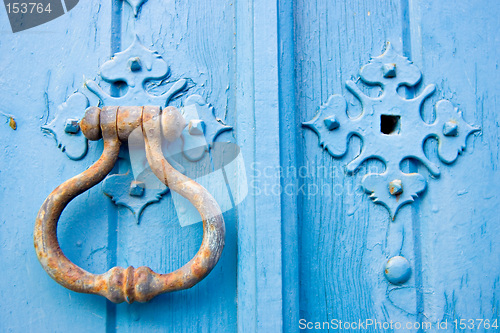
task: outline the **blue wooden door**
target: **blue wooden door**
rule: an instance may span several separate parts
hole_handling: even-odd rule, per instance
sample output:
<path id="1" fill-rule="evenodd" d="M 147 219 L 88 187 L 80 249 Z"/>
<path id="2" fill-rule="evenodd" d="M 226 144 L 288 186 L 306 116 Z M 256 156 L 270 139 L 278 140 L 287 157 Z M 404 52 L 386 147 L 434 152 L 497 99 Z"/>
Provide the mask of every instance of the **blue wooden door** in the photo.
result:
<path id="1" fill-rule="evenodd" d="M 391 99 L 380 88 L 380 84 L 368 85 L 362 79 L 375 78 L 371 70 L 381 62 L 391 63 L 379 55 L 388 54 L 386 43 L 390 42 L 393 51 L 410 59 L 422 73 L 421 84 L 398 90 L 401 98 L 417 98 L 435 84 L 435 92 L 425 100 L 420 111 L 422 119 L 430 124 L 443 117 L 441 100 L 449 100 L 466 121 L 482 129 L 468 137 L 453 154 L 462 153 L 452 164 L 447 156 L 446 128 L 422 146 L 429 161 L 439 167 L 440 176 L 413 158 L 400 164 L 404 173 L 422 174 L 427 186 L 412 203 L 402 206 L 393 219 L 397 196 L 391 201 L 388 184 L 384 182 L 382 193 L 367 186 L 366 174 L 392 172 L 390 163 L 381 163 L 396 157 L 400 140 L 409 139 L 401 149 L 406 156 L 419 157 L 412 149 L 412 140 L 419 140 L 419 135 L 404 132 L 404 120 L 411 118 L 411 127 L 417 127 L 420 120 L 410 114 L 412 108 L 402 109 L 400 116 L 401 130 L 394 143 L 375 147 L 378 160 L 367 160 L 353 176 L 344 171 L 360 151 L 367 153 L 377 136 L 369 133 L 350 139 L 345 156 L 334 158 L 336 147 L 345 143 L 346 136 L 336 135 L 334 129 L 321 138 L 330 146 L 331 154 L 319 147 L 317 135 L 312 131 L 297 130 L 293 153 L 295 165 L 306 166 L 310 173 L 298 176 L 298 184 L 321 192 L 298 195 L 296 229 L 299 248 L 289 255 L 300 258 L 294 272 L 300 282 L 294 301 L 296 315 L 290 325 L 301 319 L 321 323 L 334 320 L 338 327 L 349 328 L 349 324 L 370 321 L 374 324 L 364 328 L 370 332 L 394 331 L 437 332 L 439 322 L 442 331 L 464 332 L 498 330 L 491 326 L 478 326 L 482 322 L 498 322 L 499 243 L 497 235 L 499 228 L 498 195 L 494 193 L 499 180 L 498 167 L 498 103 L 492 89 L 498 86 L 498 39 L 493 31 L 498 25 L 498 5 L 486 1 L 453 4 L 437 1 L 340 2 L 331 1 L 297 1 L 295 7 L 295 98 L 296 122 L 310 121 L 319 110 L 328 115 L 339 97 L 329 98 L 336 93 L 345 97 L 347 104 L 337 114 L 346 108 L 352 119 L 341 121 L 338 130 L 363 113 L 378 112 L 371 100 Z M 392 270 L 385 263 L 393 257 L 403 257 L 408 261 L 410 274 L 400 283 L 389 283 L 383 269 Z M 403 62 L 396 64 L 394 76 L 384 68 L 376 82 L 396 79 L 406 67 Z M 367 96 L 374 109 L 364 110 L 349 80 Z M 373 132 L 379 131 L 381 119 L 373 122 Z M 360 135 L 364 129 L 347 127 Z M 388 324 L 392 321 L 401 323 L 403 328 Z M 462 124 L 462 134 L 468 131 L 467 125 Z M 393 279 L 405 274 L 397 272 Z M 339 326 L 340 319 L 348 326 Z M 390 104 L 384 112 L 391 113 Z"/>
<path id="2" fill-rule="evenodd" d="M 3 270 L 0 291 L 0 332 L 297 332 L 301 330 L 389 332 L 497 332 L 500 268 L 498 172 L 499 121 L 495 91 L 498 86 L 498 4 L 487 1 L 452 4 L 439 1 L 260 1 L 93 1 L 81 2 L 59 18 L 25 31 L 12 33 L 6 13 L 0 10 L 0 87 L 1 147 L 0 170 L 0 263 Z M 173 90 L 176 94 L 167 104 L 183 108 L 190 101 L 206 107 L 205 120 L 233 127 L 217 136 L 215 142 L 229 142 L 240 147 L 241 164 L 207 186 L 217 193 L 231 193 L 224 214 L 226 237 L 224 252 L 214 271 L 193 288 L 158 296 L 148 303 L 114 304 L 99 296 L 75 293 L 57 284 L 43 271 L 33 248 L 33 229 L 37 212 L 48 194 L 59 184 L 85 170 L 101 156 L 103 141 L 87 142 L 81 135 L 72 133 L 71 120 L 80 120 L 86 107 L 121 103 L 144 105 Z M 72 201 L 61 216 L 57 233 L 62 249 L 71 261 L 89 272 L 102 273 L 115 266 L 148 266 L 158 272 L 171 272 L 188 262 L 199 248 L 203 232 L 201 223 L 186 223 L 173 194 L 159 187 L 151 200 L 132 198 L 129 189 L 133 159 L 125 148 L 108 179 Z M 133 85 L 109 67 L 130 49 L 161 58 L 169 70 Z M 393 145 L 379 145 L 375 155 L 349 173 L 349 163 L 381 135 L 392 135 Z M 439 120 L 440 110 L 451 117 L 443 120 L 438 133 L 414 133 L 418 120 L 430 125 Z M 380 84 L 402 79 L 407 80 L 392 98 L 386 99 Z M 359 70 L 368 63 L 379 67 L 380 80 L 367 83 L 370 72 Z M 424 93 L 429 94 L 420 107 L 406 109 L 400 106 Z M 368 182 L 386 171 L 400 173 L 402 179 Z M 351 123 L 364 113 L 374 115 L 360 127 Z M 428 163 L 410 148 L 417 141 Z M 150 66 L 134 59 L 126 66 Z M 399 150 L 404 158 L 389 165 Z M 347 127 L 353 135 L 338 136 Z M 333 149 L 344 143 L 346 152 Z M 425 87 L 435 84 L 433 94 Z M 365 105 L 356 96 L 366 96 Z"/>
<path id="3" fill-rule="evenodd" d="M 33 227 L 37 212 L 45 198 L 59 184 L 83 171 L 98 159 L 103 149 L 102 142 L 90 142 L 85 154 L 85 140 L 79 135 L 72 136 L 63 130 L 66 119 L 82 117 L 87 105 L 113 105 L 113 96 L 128 96 L 127 92 L 145 91 L 152 96 L 160 95 L 182 80 L 186 82 L 186 95 L 171 104 L 181 105 L 189 95 L 200 95 L 212 104 L 216 117 L 234 125 L 234 9 L 229 2 L 208 3 L 201 1 L 194 3 L 151 1 L 139 6 L 136 1 L 120 1 L 81 2 L 65 15 L 33 29 L 12 34 L 4 10 L 2 14 L 1 56 L 5 63 L 2 84 L 3 90 L 2 117 L 13 117 L 17 125 L 16 131 L 6 126 L 2 128 L 1 189 L 2 211 L 6 214 L 2 221 L 1 239 L 2 266 L 6 268 L 5 286 L 1 288 L 0 332 L 92 332 L 143 331 L 159 332 L 236 331 L 237 319 L 236 273 L 237 269 L 237 212 L 233 209 L 224 214 L 226 225 L 226 244 L 222 257 L 210 276 L 192 289 L 162 296 L 146 304 L 116 305 L 99 296 L 74 293 L 55 283 L 41 268 L 33 248 Z M 148 266 L 156 272 L 168 273 L 181 267 L 195 255 L 201 243 L 203 231 L 200 223 L 182 226 L 176 216 L 176 209 L 170 193 L 157 192 L 159 199 L 152 202 L 139 212 L 145 201 L 133 206 L 128 188 L 119 187 L 131 171 L 130 158 L 123 148 L 112 174 L 118 178 L 110 178 L 73 200 L 62 214 L 58 228 L 58 237 L 63 251 L 75 264 L 92 273 L 102 273 L 115 266 Z M 161 79 L 143 84 L 138 79 L 136 90 L 122 82 L 110 84 L 103 79 L 107 72 L 103 67 L 115 54 L 127 50 L 136 41 L 144 46 L 135 46 L 134 50 L 146 53 L 156 51 L 162 61 L 155 71 L 160 71 L 168 66 L 170 72 Z M 112 96 L 98 96 L 90 91 L 91 84 L 87 81 L 92 81 Z M 121 200 L 133 208 L 118 204 L 121 190 L 126 197 Z M 233 141 L 230 133 L 219 141 Z M 138 105 L 153 104 L 142 98 Z M 132 96 L 125 103 L 134 106 Z M 150 65 L 144 57 L 143 66 Z"/>

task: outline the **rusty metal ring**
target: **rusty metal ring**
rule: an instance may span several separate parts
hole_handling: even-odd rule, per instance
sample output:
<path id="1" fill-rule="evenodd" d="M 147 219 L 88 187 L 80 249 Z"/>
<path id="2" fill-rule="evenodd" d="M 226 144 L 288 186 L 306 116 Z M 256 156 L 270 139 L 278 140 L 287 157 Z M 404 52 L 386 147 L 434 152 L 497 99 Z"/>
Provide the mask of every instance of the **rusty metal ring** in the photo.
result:
<path id="1" fill-rule="evenodd" d="M 128 302 L 145 302 L 162 293 L 190 288 L 207 276 L 217 263 L 224 247 L 225 227 L 221 211 L 216 201 L 202 186 L 175 170 L 164 158 L 161 149 L 161 111 L 159 107 L 149 106 L 145 107 L 117 107 L 89 108 L 81 124 L 82 133 L 91 140 L 104 139 L 104 149 L 102 155 L 89 169 L 58 186 L 47 198 L 41 207 L 36 220 L 34 235 L 34 245 L 39 260 L 43 268 L 56 282 L 73 291 L 101 295 L 115 303 Z M 72 263 L 62 252 L 57 237 L 57 225 L 60 215 L 68 203 L 74 198 L 102 181 L 112 169 L 118 157 L 121 141 L 125 141 L 130 133 L 141 125 L 145 140 L 147 158 L 152 170 L 159 179 L 172 190 L 180 194 L 191 202 L 199 212 L 203 221 L 203 240 L 198 252 L 189 262 L 179 269 L 167 274 L 156 273 L 147 267 L 133 268 L 114 267 L 104 274 L 92 274 Z M 179 128 L 182 124 L 180 114 L 163 123 L 164 137 L 173 132 L 180 133 Z"/>

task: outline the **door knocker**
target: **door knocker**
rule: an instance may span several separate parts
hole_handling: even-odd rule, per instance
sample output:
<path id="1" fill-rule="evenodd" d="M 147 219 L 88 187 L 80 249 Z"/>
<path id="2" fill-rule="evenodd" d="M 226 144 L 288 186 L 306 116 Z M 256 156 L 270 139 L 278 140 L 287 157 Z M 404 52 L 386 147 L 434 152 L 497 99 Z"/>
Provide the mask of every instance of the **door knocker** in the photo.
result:
<path id="1" fill-rule="evenodd" d="M 162 293 L 190 288 L 207 276 L 218 262 L 224 245 L 225 227 L 221 211 L 218 204 L 205 188 L 172 167 L 164 157 L 161 148 L 161 136 L 170 141 L 177 139 L 185 126 L 185 120 L 177 109 L 171 106 L 162 110 L 159 106 L 129 107 L 106 106 L 101 108 L 89 107 L 79 125 L 86 138 L 96 141 L 102 138 L 104 142 L 104 149 L 100 158 L 84 172 L 68 180 L 56 188 L 47 198 L 41 207 L 36 220 L 34 235 L 34 244 L 38 258 L 44 269 L 56 282 L 73 291 L 101 295 L 115 303 L 128 302 L 145 302 Z M 147 160 L 153 172 L 161 182 L 191 202 L 201 215 L 203 222 L 203 239 L 199 251 L 190 261 L 178 270 L 165 274 L 156 273 L 147 267 L 133 268 L 114 267 L 104 274 L 92 274 L 72 263 L 62 252 L 57 237 L 57 224 L 62 211 L 71 200 L 102 181 L 112 169 L 117 159 L 121 145 L 135 129 L 141 130 L 144 137 Z"/>

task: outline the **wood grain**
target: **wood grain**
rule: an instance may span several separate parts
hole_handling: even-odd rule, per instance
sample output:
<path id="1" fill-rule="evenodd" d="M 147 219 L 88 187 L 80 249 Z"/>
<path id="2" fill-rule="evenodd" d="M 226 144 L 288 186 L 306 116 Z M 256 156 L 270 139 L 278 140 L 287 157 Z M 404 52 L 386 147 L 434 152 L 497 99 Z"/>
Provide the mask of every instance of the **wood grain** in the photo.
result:
<path id="1" fill-rule="evenodd" d="M 0 122 L 0 264 L 4 269 L 0 291 L 0 332 L 298 332 L 300 318 L 315 322 L 373 320 L 407 322 L 449 320 L 476 319 L 499 319 L 500 279 L 499 168 L 500 116 L 498 110 L 498 20 L 500 6 L 487 0 L 451 4 L 436 0 L 380 0 L 212 1 L 147 0 L 136 18 L 126 1 L 90 1 L 77 5 L 70 13 L 48 23 L 21 33 L 11 34 L 6 13 L 0 10 L 0 112 L 16 118 L 17 131 Z M 152 89 L 157 93 L 166 90 L 177 79 L 188 78 L 189 94 L 199 94 L 214 106 L 216 116 L 235 128 L 218 139 L 240 145 L 249 183 L 249 195 L 237 208 L 225 213 L 226 243 L 221 260 L 209 276 L 192 289 L 163 295 L 146 304 L 112 304 L 99 297 L 71 292 L 52 281 L 37 261 L 32 242 L 34 219 L 41 204 L 51 189 L 90 166 L 100 155 L 102 143 L 91 143 L 89 153 L 81 162 L 70 161 L 39 128 L 54 117 L 56 108 L 87 79 L 96 78 L 100 66 L 114 53 L 129 47 L 136 35 L 147 48 L 157 50 L 171 68 L 171 77 Z M 351 116 L 360 112 L 360 104 L 345 88 L 345 81 L 357 78 L 360 67 L 382 53 L 388 41 L 423 70 L 423 85 L 435 83 L 437 90 L 421 110 L 425 120 L 433 121 L 433 104 L 445 97 L 461 110 L 468 122 L 482 127 L 482 131 L 468 139 L 466 150 L 452 166 L 438 162 L 436 141 L 428 140 L 425 153 L 440 166 L 441 176 L 434 180 L 423 167 L 411 162 L 402 163 L 405 171 L 418 170 L 428 179 L 428 189 L 414 204 L 403 207 L 393 223 L 384 207 L 373 204 L 359 185 L 367 170 L 384 170 L 380 162 L 370 161 L 354 176 L 346 175 L 343 168 L 358 152 L 363 142 L 353 137 L 346 157 L 336 160 L 318 146 L 317 135 L 300 127 L 302 122 L 311 119 L 331 94 L 345 94 Z M 80 267 L 99 274 L 114 266 L 148 266 L 159 272 L 171 272 L 190 260 L 199 248 L 202 236 L 202 223 L 180 227 L 170 193 L 144 211 L 139 225 L 127 208 L 115 206 L 98 185 L 72 202 L 61 217 L 58 236 L 65 254 Z M 400 254 L 409 260 L 413 270 L 410 280 L 400 287 L 389 284 L 382 273 L 386 260 Z M 123 157 L 113 172 L 126 173 L 130 166 Z M 374 97 L 379 89 L 362 87 L 358 87 Z M 171 103 L 179 108 L 185 95 Z M 372 326 L 367 332 L 385 332 Z"/>
<path id="2" fill-rule="evenodd" d="M 45 24 L 23 32 L 12 34 L 4 10 L 0 15 L 0 52 L 2 60 L 0 82 L 0 111 L 15 116 L 18 130 L 14 131 L 2 122 L 0 131 L 1 151 L 0 166 L 1 174 L 0 199 L 2 216 L 0 222 L 0 264 L 3 268 L 2 285 L 0 289 L 0 330 L 6 332 L 65 332 L 104 331 L 106 327 L 106 301 L 98 297 L 71 292 L 54 282 L 43 270 L 37 259 L 33 246 L 33 230 L 36 213 L 47 195 L 62 182 L 83 171 L 99 157 L 103 145 L 92 145 L 86 158 L 78 162 L 71 161 L 57 148 L 53 139 L 43 134 L 39 127 L 53 118 L 59 104 L 63 103 L 68 96 L 83 85 L 83 77 L 92 78 L 96 76 L 96 68 L 109 57 L 109 30 L 110 2 L 89 1 L 87 6 L 77 6 L 69 13 Z M 107 217 L 110 207 L 104 203 L 100 188 L 96 187 L 73 201 L 62 215 L 58 233 L 62 249 L 69 258 L 84 269 L 99 273 L 107 270 Z"/>
<path id="3" fill-rule="evenodd" d="M 499 320 L 500 243 L 497 236 L 500 230 L 499 206 L 500 198 L 496 190 L 500 184 L 499 163 L 499 126 L 498 101 L 493 90 L 499 86 L 498 53 L 500 42 L 495 31 L 498 27 L 499 7 L 486 1 L 463 3 L 452 8 L 434 1 L 416 1 L 420 9 L 419 17 L 412 30 L 420 30 L 421 34 L 412 34 L 412 53 L 417 55 L 425 75 L 425 82 L 437 84 L 438 90 L 433 99 L 433 103 L 443 98 L 448 99 L 463 113 L 466 120 L 481 127 L 482 131 L 468 139 L 466 149 L 455 163 L 449 166 L 441 164 L 442 176 L 438 179 L 430 181 L 428 191 L 420 207 L 422 230 L 422 249 L 424 312 L 431 321 L 443 320 L 478 319 Z M 429 142 L 428 154 L 436 158 L 436 143 Z M 432 117 L 430 105 L 424 110 L 425 116 Z"/>
<path id="4" fill-rule="evenodd" d="M 300 164 L 304 171 L 299 177 L 299 187 L 305 190 L 299 195 L 300 271 L 300 318 L 309 321 L 329 322 L 333 319 L 352 322 L 368 319 L 383 321 L 412 321 L 416 312 L 415 298 L 401 301 L 403 295 L 397 295 L 384 278 L 383 269 L 385 263 L 391 256 L 402 255 L 413 262 L 413 245 L 410 208 L 403 206 L 395 222 L 391 222 L 386 209 L 373 204 L 359 186 L 362 177 L 368 168 L 384 169 L 380 163 L 372 162 L 354 176 L 345 175 L 344 167 L 359 151 L 360 142 L 355 137 L 351 142 L 347 156 L 340 160 L 334 159 L 318 146 L 317 137 L 312 133 L 302 130 L 299 144 Z M 347 97 L 349 113 L 359 115 L 360 105 L 345 89 L 345 81 L 358 75 L 359 68 L 372 57 L 381 54 L 387 41 L 397 50 L 402 53 L 403 11 L 400 2 L 394 1 L 343 2 L 339 1 L 297 1 L 295 8 L 295 26 L 296 102 L 300 122 L 312 119 L 318 108 L 332 94 L 342 94 Z M 358 85 L 372 95 L 377 91 L 371 91 Z M 415 284 L 412 278 L 407 284 Z M 370 331 L 379 331 L 371 327 Z"/>
<path id="5" fill-rule="evenodd" d="M 122 50 L 129 46 L 136 35 L 146 47 L 158 51 L 170 67 L 170 77 L 154 93 L 158 93 L 168 90 L 170 83 L 182 78 L 189 79 L 189 91 L 171 104 L 179 107 L 188 95 L 199 94 L 214 106 L 216 116 L 233 126 L 235 114 L 234 105 L 234 6 L 228 1 L 213 3 L 202 1 L 191 2 L 150 0 L 142 6 L 138 18 L 134 19 L 130 6 L 123 5 L 121 36 Z M 237 216 L 233 210 L 224 214 L 226 229 L 226 243 L 221 259 L 210 275 L 193 288 L 160 296 L 146 304 L 118 305 L 116 315 L 117 332 L 141 332 L 146 328 L 152 332 L 224 332 L 236 330 L 236 271 L 237 249 Z M 158 272 L 170 272 L 181 267 L 195 255 L 201 245 L 202 233 L 202 223 L 181 227 L 177 218 L 175 207 L 170 194 L 166 194 L 160 202 L 145 209 L 139 226 L 127 209 L 118 208 L 117 259 L 118 265 L 148 266 Z M 119 172 L 127 172 L 128 163 L 123 160 Z M 218 140 L 227 141 L 235 134 L 223 134 Z M 225 184 L 218 184 L 221 190 L 225 190 Z"/>

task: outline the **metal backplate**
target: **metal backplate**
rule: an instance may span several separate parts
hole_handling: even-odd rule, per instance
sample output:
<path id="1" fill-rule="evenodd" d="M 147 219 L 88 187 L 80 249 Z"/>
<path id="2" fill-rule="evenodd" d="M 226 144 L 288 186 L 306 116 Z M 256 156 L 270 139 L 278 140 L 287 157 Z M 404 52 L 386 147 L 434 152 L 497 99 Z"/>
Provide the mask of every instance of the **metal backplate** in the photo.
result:
<path id="1" fill-rule="evenodd" d="M 358 136 L 362 141 L 361 152 L 347 166 L 348 173 L 353 174 L 367 159 L 378 159 L 386 165 L 384 173 L 369 173 L 362 179 L 362 186 L 374 202 L 386 206 L 393 220 L 401 206 L 414 200 L 426 187 L 426 179 L 420 173 L 406 173 L 401 170 L 401 162 L 410 159 L 416 160 L 425 166 L 433 176 L 438 177 L 440 173 L 439 167 L 428 159 L 424 153 L 424 142 L 431 137 L 437 139 L 439 143 L 438 154 L 441 161 L 448 164 L 454 162 L 460 153 L 465 149 L 467 136 L 480 129 L 465 122 L 461 113 L 447 100 L 440 100 L 435 107 L 435 121 L 427 124 L 422 118 L 421 111 L 423 102 L 436 91 L 432 84 L 425 87 L 420 94 L 411 97 L 411 92 L 420 83 L 422 74 L 417 66 L 404 57 L 396 53 L 388 42 L 386 51 L 381 55 L 374 58 L 360 70 L 360 80 L 363 84 L 380 86 L 382 90 L 379 96 L 371 97 L 362 92 L 356 83 L 350 80 L 346 82 L 346 88 L 361 102 L 362 112 L 358 117 L 352 117 L 348 114 L 346 99 L 340 95 L 332 95 L 325 104 L 320 107 L 318 113 L 311 121 L 302 124 L 318 134 L 320 146 L 327 150 L 329 154 L 336 158 L 340 158 L 346 154 L 350 136 Z M 408 96 L 403 97 L 397 91 L 402 86 L 407 86 Z"/>
<path id="2" fill-rule="evenodd" d="M 186 93 L 192 85 L 190 79 L 183 78 L 177 79 L 172 78 L 168 64 L 158 53 L 145 47 L 136 36 L 132 44 L 125 50 L 117 53 L 100 67 L 100 80 L 89 80 L 85 82 L 85 89 L 70 96 L 68 100 L 59 107 L 53 120 L 42 127 L 43 131 L 52 134 L 58 147 L 71 159 L 79 160 L 85 157 L 88 149 L 88 141 L 81 133 L 78 123 L 89 104 L 89 99 L 94 100 L 97 96 L 100 106 L 111 106 L 154 105 L 166 108 L 175 100 L 187 124 L 180 139 L 165 146 L 167 156 L 179 153 L 188 161 L 196 162 L 202 159 L 205 154 L 209 153 L 212 144 L 222 132 L 232 130 L 231 126 L 226 125 L 216 117 L 212 106 L 205 101 L 202 96 L 194 94 L 186 96 Z M 121 149 L 120 160 L 127 172 L 108 176 L 103 183 L 103 192 L 112 199 L 115 204 L 123 206 L 130 210 L 138 223 L 143 210 L 149 205 L 160 200 L 169 190 L 161 184 L 152 184 L 137 177 L 145 177 L 150 180 L 152 174 L 150 170 L 144 170 L 142 166 L 147 165 L 144 146 L 137 155 L 129 145 L 128 149 Z M 153 95 L 147 88 L 152 83 L 165 86 L 165 92 Z M 183 173 L 182 167 L 174 161 L 171 161 L 179 171 Z M 106 86 L 110 86 L 108 93 Z M 137 165 L 142 167 L 138 170 Z"/>

